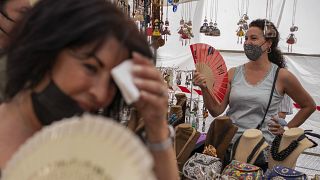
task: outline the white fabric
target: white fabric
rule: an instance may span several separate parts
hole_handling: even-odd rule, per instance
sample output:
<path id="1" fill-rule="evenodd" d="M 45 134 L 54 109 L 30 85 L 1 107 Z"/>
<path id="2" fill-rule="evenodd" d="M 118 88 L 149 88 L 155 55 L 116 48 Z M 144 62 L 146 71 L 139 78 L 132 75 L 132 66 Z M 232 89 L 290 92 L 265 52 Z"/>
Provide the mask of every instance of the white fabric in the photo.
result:
<path id="1" fill-rule="evenodd" d="M 286 94 L 284 94 L 284 97 L 280 104 L 278 108 L 278 112 L 282 112 L 286 114 L 287 115 L 289 115 L 293 113 L 292 107 L 293 109 L 293 104 L 291 98 Z"/>
<path id="2" fill-rule="evenodd" d="M 119 65 L 113 68 L 111 71 L 112 76 L 115 82 L 118 86 L 127 104 L 130 104 L 138 100 L 140 95 L 139 91 L 135 85 L 133 81 L 133 78 L 131 72 L 133 64 L 133 62 L 129 60 L 126 60 Z"/>

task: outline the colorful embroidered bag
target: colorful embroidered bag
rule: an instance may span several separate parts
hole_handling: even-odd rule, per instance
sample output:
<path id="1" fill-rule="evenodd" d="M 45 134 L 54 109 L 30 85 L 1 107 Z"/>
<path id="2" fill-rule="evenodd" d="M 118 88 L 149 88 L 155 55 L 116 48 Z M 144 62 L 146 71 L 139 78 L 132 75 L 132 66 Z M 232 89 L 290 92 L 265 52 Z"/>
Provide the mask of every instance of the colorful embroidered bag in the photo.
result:
<path id="1" fill-rule="evenodd" d="M 222 164 L 219 158 L 214 157 L 209 155 L 199 153 L 195 153 L 194 155 L 190 157 L 184 165 L 183 168 L 183 175 L 188 178 L 191 179 L 198 179 L 209 180 L 214 179 L 218 176 L 220 175 Z"/>
<path id="2" fill-rule="evenodd" d="M 246 163 L 241 162 L 236 160 L 233 160 L 230 164 L 226 166 L 222 173 L 222 175 L 225 175 L 229 177 L 230 180 L 230 178 L 237 179 L 246 179 L 255 180 L 259 180 L 263 179 L 263 171 L 257 166 Z"/>
<path id="3" fill-rule="evenodd" d="M 280 165 L 276 165 L 278 166 L 274 166 L 270 173 L 269 172 L 266 179 L 269 180 L 307 180 L 307 178 L 306 174 L 303 173 L 290 168 L 284 167 Z"/>

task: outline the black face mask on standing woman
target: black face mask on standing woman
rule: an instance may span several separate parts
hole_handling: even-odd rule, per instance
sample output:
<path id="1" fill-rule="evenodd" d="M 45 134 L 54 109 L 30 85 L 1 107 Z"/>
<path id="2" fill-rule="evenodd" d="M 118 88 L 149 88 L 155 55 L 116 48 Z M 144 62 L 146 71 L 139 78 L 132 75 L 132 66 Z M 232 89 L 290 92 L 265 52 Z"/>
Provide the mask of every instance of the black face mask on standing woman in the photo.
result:
<path id="1" fill-rule="evenodd" d="M 264 52 L 261 47 L 262 46 L 267 42 L 265 41 L 264 43 L 259 46 L 259 45 L 248 44 L 244 44 L 244 50 L 245 54 L 249 60 L 255 61 L 259 59 L 259 58 L 262 54 Z"/>
<path id="2" fill-rule="evenodd" d="M 37 117 L 42 125 L 49 125 L 55 121 L 58 121 L 64 118 L 68 118 L 73 116 L 75 115 L 79 115 L 83 114 L 84 111 L 79 107 L 76 101 L 75 101 L 59 89 L 59 88 L 51 79 L 51 81 L 47 87 L 41 92 L 37 93 L 36 92 L 32 92 L 31 96 L 34 110 Z"/>

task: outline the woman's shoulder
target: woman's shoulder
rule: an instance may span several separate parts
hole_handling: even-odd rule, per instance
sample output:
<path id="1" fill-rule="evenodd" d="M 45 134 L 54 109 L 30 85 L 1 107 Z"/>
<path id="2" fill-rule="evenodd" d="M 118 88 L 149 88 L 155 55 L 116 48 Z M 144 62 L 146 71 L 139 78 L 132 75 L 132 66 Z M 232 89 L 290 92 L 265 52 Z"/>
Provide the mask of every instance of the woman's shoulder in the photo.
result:
<path id="1" fill-rule="evenodd" d="M 283 81 L 287 81 L 290 80 L 290 79 L 295 77 L 288 69 L 284 68 L 280 68 L 279 71 L 279 72 L 278 76 L 279 80 Z"/>
<path id="2" fill-rule="evenodd" d="M 240 71 L 240 70 L 244 65 L 243 64 L 235 67 L 230 68 L 228 71 L 228 75 L 229 81 L 232 80 L 235 74 Z"/>
<path id="3" fill-rule="evenodd" d="M 228 72 L 228 78 L 229 82 L 231 82 L 233 78 L 237 67 L 233 67 L 229 69 Z"/>

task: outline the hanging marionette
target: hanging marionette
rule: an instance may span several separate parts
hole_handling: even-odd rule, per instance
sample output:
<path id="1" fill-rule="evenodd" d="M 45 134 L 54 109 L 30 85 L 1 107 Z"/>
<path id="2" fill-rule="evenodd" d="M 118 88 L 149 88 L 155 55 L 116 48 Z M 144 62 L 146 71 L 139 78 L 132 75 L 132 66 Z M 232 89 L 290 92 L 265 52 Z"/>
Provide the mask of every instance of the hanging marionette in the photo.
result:
<path id="1" fill-rule="evenodd" d="M 205 0 L 205 17 L 203 25 L 200 27 L 200 33 L 207 33 L 208 31 L 208 26 L 207 13 L 208 5 L 207 4 L 207 0 Z"/>
<path id="2" fill-rule="evenodd" d="M 214 29 L 213 23 L 211 18 L 211 21 L 210 21 L 208 29 L 206 33 L 204 34 L 207 36 L 212 36 L 212 33 Z"/>
<path id="3" fill-rule="evenodd" d="M 237 43 L 240 44 L 238 43 L 242 44 L 242 40 L 245 34 L 245 32 L 242 25 L 239 25 L 238 30 L 237 28 L 236 34 L 238 37 Z"/>
<path id="4" fill-rule="evenodd" d="M 185 26 L 181 26 L 179 32 L 178 30 L 178 34 L 180 34 L 180 38 L 179 38 L 181 42 L 182 47 L 185 43 L 184 42 L 184 40 L 188 38 L 187 31 L 186 27 Z"/>
<path id="5" fill-rule="evenodd" d="M 296 43 L 297 43 L 297 38 L 295 36 L 294 32 L 298 31 L 298 27 L 294 25 L 295 23 L 295 16 L 296 12 L 297 0 L 294 0 L 293 10 L 292 21 L 292 26 L 290 28 L 290 33 L 288 37 L 286 43 L 287 41 L 288 47 L 288 52 L 292 52 L 292 45 Z"/>
<path id="6" fill-rule="evenodd" d="M 160 23 L 158 19 L 155 19 L 154 24 L 153 28 L 154 27 L 152 34 L 153 37 L 157 37 L 161 36 L 160 29 Z"/>
<path id="7" fill-rule="evenodd" d="M 221 35 L 220 30 L 217 26 L 217 24 L 215 21 L 213 30 L 212 35 L 215 36 L 220 36 Z"/>
<path id="8" fill-rule="evenodd" d="M 184 11 L 185 9 L 183 4 L 182 6 L 181 13 L 180 28 L 178 31 L 178 34 L 180 34 L 180 37 L 179 38 L 182 43 L 182 47 L 184 44 L 184 39 L 188 38 L 187 37 L 186 31 L 184 26 L 185 22 L 183 17 L 184 15 Z"/>
<path id="9" fill-rule="evenodd" d="M 238 11 L 240 19 L 239 20 L 237 24 L 238 25 L 238 29 L 236 30 L 236 34 L 238 38 L 237 39 L 237 44 L 242 44 L 243 38 L 245 34 L 245 33 L 248 29 L 248 25 L 247 21 L 249 20 L 248 14 L 249 0 L 239 0 L 238 5 Z"/>
<path id="10" fill-rule="evenodd" d="M 168 2 L 167 0 L 166 18 L 165 22 L 164 26 L 165 24 L 164 28 L 161 33 L 164 37 L 165 41 L 167 41 L 167 36 L 170 35 L 171 35 L 169 28 L 168 12 L 168 5 L 169 7 Z"/>
<path id="11" fill-rule="evenodd" d="M 146 30 L 147 39 L 149 43 L 151 43 L 153 32 L 153 28 L 149 25 L 151 24 L 148 24 Z"/>
<path id="12" fill-rule="evenodd" d="M 211 20 L 209 24 L 208 32 L 206 33 L 205 34 L 205 35 L 212 36 L 220 36 L 220 31 L 218 27 L 216 26 L 218 25 L 217 22 L 218 4 L 218 0 L 215 0 L 211 2 L 211 7 L 212 11 L 210 11 L 210 14 Z M 214 17 L 214 24 L 212 18 Z"/>
<path id="13" fill-rule="evenodd" d="M 297 41 L 297 40 L 294 34 L 292 33 L 290 33 L 288 37 L 286 42 L 288 45 L 288 52 L 292 52 L 292 45 L 296 43 Z"/>
<path id="14" fill-rule="evenodd" d="M 186 24 L 185 25 L 187 37 L 185 43 L 186 46 L 188 42 L 189 45 L 190 43 L 191 38 L 195 37 L 194 36 L 192 30 L 192 26 L 190 26 Z"/>
<path id="15" fill-rule="evenodd" d="M 205 17 L 203 25 L 200 27 L 200 33 L 207 33 L 208 32 L 208 28 L 209 28 L 207 21 L 208 22 L 207 18 Z"/>

